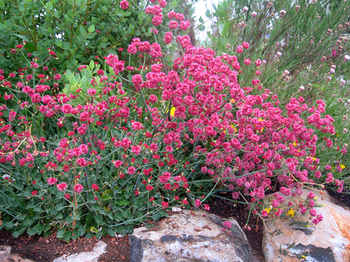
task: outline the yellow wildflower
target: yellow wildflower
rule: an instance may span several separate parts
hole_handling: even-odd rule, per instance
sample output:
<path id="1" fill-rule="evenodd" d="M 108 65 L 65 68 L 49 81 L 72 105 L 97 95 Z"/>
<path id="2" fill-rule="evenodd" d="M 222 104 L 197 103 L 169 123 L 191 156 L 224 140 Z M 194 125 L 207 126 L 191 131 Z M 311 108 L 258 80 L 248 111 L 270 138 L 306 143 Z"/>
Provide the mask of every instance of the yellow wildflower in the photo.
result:
<path id="1" fill-rule="evenodd" d="M 292 216 L 290 217 L 294 217 L 295 212 L 292 207 L 287 213 L 287 215 Z"/>
<path id="2" fill-rule="evenodd" d="M 237 128 L 233 125 L 230 126 L 234 129 L 235 134 L 237 132 Z"/>
<path id="3" fill-rule="evenodd" d="M 341 169 L 345 169 L 346 166 L 342 164 L 340 164 L 340 167 Z"/>
<path id="4" fill-rule="evenodd" d="M 264 209 L 268 214 L 270 212 L 271 208 L 269 207 Z"/>
<path id="5" fill-rule="evenodd" d="M 173 118 L 175 113 L 176 108 L 174 107 L 172 107 L 170 111 L 170 114 Z"/>

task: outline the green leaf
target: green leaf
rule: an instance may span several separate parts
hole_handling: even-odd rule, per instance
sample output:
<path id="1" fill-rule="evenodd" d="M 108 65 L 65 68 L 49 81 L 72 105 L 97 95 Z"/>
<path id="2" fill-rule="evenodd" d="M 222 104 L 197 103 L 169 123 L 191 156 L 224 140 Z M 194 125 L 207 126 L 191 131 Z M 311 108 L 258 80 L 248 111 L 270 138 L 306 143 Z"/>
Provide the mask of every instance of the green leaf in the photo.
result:
<path id="1" fill-rule="evenodd" d="M 61 228 L 63 229 L 59 229 L 57 232 L 57 238 L 63 238 L 63 237 L 65 233 L 65 229 Z"/>
<path id="2" fill-rule="evenodd" d="M 152 215 L 152 219 L 155 221 L 159 219 L 160 219 L 161 215 L 158 213 L 160 212 L 156 213 L 153 213 Z"/>
<path id="3" fill-rule="evenodd" d="M 69 223 L 73 223 L 73 216 L 68 215 L 65 219 L 65 222 Z"/>
<path id="4" fill-rule="evenodd" d="M 25 7 L 21 4 L 17 4 L 19 5 L 17 6 L 19 11 L 23 13 L 25 11 Z"/>
<path id="5" fill-rule="evenodd" d="M 20 229 L 22 230 L 14 231 L 12 235 L 13 235 L 13 237 L 17 238 L 19 236 L 23 234 L 26 228 L 24 227 L 25 228 Z"/>
<path id="6" fill-rule="evenodd" d="M 22 39 L 23 39 L 23 40 L 28 42 L 29 40 L 29 39 L 26 35 L 12 34 L 14 35 Z"/>
<path id="7" fill-rule="evenodd" d="M 145 227 L 148 229 L 152 229 L 155 225 L 150 223 L 146 223 L 148 224 L 145 224 Z"/>
<path id="8" fill-rule="evenodd" d="M 14 225 L 12 221 L 9 221 L 4 224 L 4 225 L 7 230 L 12 229 Z"/>
<path id="9" fill-rule="evenodd" d="M 208 8 L 205 14 L 209 19 L 211 16 L 210 10 Z"/>
<path id="10" fill-rule="evenodd" d="M 118 201 L 115 203 L 120 206 L 124 206 L 130 203 L 129 202 L 129 201 L 125 199 Z"/>
<path id="11" fill-rule="evenodd" d="M 78 230 L 78 234 L 79 236 L 83 236 L 85 233 L 85 229 L 82 225 L 80 226 L 79 226 Z"/>
<path id="12" fill-rule="evenodd" d="M 33 224 L 34 222 L 34 221 L 31 217 L 27 217 L 23 222 L 24 227 L 25 226 L 29 226 Z"/>
<path id="13" fill-rule="evenodd" d="M 88 28 L 88 32 L 91 33 L 93 33 L 95 31 L 95 27 L 96 26 L 92 25 Z"/>
<path id="14" fill-rule="evenodd" d="M 63 240 L 66 241 L 68 243 L 72 237 L 72 232 L 71 231 L 67 231 L 64 233 Z"/>
<path id="15" fill-rule="evenodd" d="M 204 21 L 202 17 L 200 15 L 199 21 L 200 23 L 204 23 Z"/>
<path id="16" fill-rule="evenodd" d="M 200 31 L 204 31 L 205 30 L 205 26 L 202 24 L 201 23 L 198 27 L 198 28 Z"/>
<path id="17" fill-rule="evenodd" d="M 93 60 L 91 60 L 89 64 L 89 68 L 92 70 L 93 70 L 95 65 Z"/>
<path id="18" fill-rule="evenodd" d="M 103 219 L 102 215 L 99 214 L 94 216 L 95 221 L 99 224 L 103 221 Z"/>
<path id="19" fill-rule="evenodd" d="M 30 53 L 33 53 L 35 51 L 35 47 L 33 43 L 29 42 L 27 42 L 24 46 L 24 48 L 28 49 L 26 51 Z"/>
<path id="20" fill-rule="evenodd" d="M 85 238 L 89 239 L 90 238 L 94 236 L 95 235 L 90 232 L 88 232 L 85 234 Z"/>
<path id="21" fill-rule="evenodd" d="M 84 35 L 88 34 L 87 33 L 85 29 L 81 24 L 79 27 L 79 30 L 80 34 Z"/>
<path id="22" fill-rule="evenodd" d="M 103 236 L 103 231 L 99 231 L 96 235 L 96 238 L 99 239 Z"/>
<path id="23" fill-rule="evenodd" d="M 32 236 L 33 235 L 37 234 L 37 228 L 36 227 L 32 227 L 33 228 L 29 228 L 27 231 L 28 235 Z"/>
<path id="24" fill-rule="evenodd" d="M 116 231 L 113 229 L 107 229 L 107 233 L 112 237 L 116 237 L 115 236 Z"/>

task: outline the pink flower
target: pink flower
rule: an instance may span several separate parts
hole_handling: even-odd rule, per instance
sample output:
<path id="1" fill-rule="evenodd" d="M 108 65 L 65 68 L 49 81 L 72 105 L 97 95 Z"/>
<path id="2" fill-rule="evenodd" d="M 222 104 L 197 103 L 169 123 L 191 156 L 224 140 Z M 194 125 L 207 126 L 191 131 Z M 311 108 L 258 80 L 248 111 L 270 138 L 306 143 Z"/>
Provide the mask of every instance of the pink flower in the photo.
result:
<path id="1" fill-rule="evenodd" d="M 163 19 L 163 15 L 161 14 L 157 15 L 155 15 L 152 20 L 153 25 L 156 26 L 160 25 L 161 24 Z"/>
<path id="2" fill-rule="evenodd" d="M 47 179 L 48 184 L 50 185 L 54 185 L 57 181 L 57 179 L 52 177 L 51 177 Z"/>
<path id="3" fill-rule="evenodd" d="M 169 203 L 167 202 L 163 202 L 165 201 L 161 202 L 161 203 L 164 208 L 168 207 Z"/>
<path id="4" fill-rule="evenodd" d="M 189 21 L 190 20 L 185 20 L 187 21 L 181 21 L 180 24 L 180 28 L 184 31 L 188 29 L 188 27 L 192 26 L 191 25 Z"/>
<path id="5" fill-rule="evenodd" d="M 243 53 L 243 47 L 242 46 L 238 46 L 236 50 L 238 54 L 239 53 Z"/>
<path id="6" fill-rule="evenodd" d="M 96 184 L 92 184 L 91 187 L 92 189 L 98 191 L 99 190 L 99 186 Z"/>
<path id="7" fill-rule="evenodd" d="M 317 212 L 315 209 L 311 209 L 310 212 L 311 217 L 312 216 L 316 216 Z"/>
<path id="8" fill-rule="evenodd" d="M 164 37 L 164 41 L 166 44 L 170 44 L 172 41 L 173 34 L 170 32 L 166 32 Z"/>
<path id="9" fill-rule="evenodd" d="M 135 145 L 137 146 L 132 146 L 131 149 L 134 154 L 139 155 L 141 151 L 141 150 L 140 146 Z"/>
<path id="10" fill-rule="evenodd" d="M 102 69 L 98 69 L 100 70 L 97 70 L 97 75 L 103 76 L 104 75 L 104 71 Z"/>
<path id="11" fill-rule="evenodd" d="M 34 196 L 38 194 L 38 191 L 34 190 L 34 192 L 33 190 L 31 194 Z"/>
<path id="12" fill-rule="evenodd" d="M 173 20 L 169 22 L 169 29 L 176 29 L 178 26 L 178 22 Z"/>
<path id="13" fill-rule="evenodd" d="M 61 75 L 60 74 L 56 74 L 54 77 L 55 80 L 57 81 L 61 79 Z"/>
<path id="14" fill-rule="evenodd" d="M 262 216 L 265 217 L 269 216 L 268 215 L 268 212 L 265 210 L 262 211 Z"/>
<path id="15" fill-rule="evenodd" d="M 205 210 L 209 211 L 210 210 L 210 206 L 206 204 L 205 203 L 204 208 Z"/>
<path id="16" fill-rule="evenodd" d="M 124 10 L 128 8 L 129 8 L 129 2 L 125 0 L 124 0 L 120 2 L 120 8 Z"/>
<path id="17" fill-rule="evenodd" d="M 153 186 L 149 185 L 147 185 L 146 188 L 146 190 L 151 191 L 153 190 Z"/>
<path id="18" fill-rule="evenodd" d="M 92 88 L 94 89 L 89 89 L 88 88 L 87 93 L 92 96 L 96 94 L 96 89 Z"/>
<path id="19" fill-rule="evenodd" d="M 77 193 L 81 193 L 83 190 L 83 186 L 79 184 L 78 184 L 74 186 L 74 191 Z"/>
<path id="20" fill-rule="evenodd" d="M 307 196 L 309 199 L 314 199 L 315 198 L 315 194 L 313 192 L 309 192 Z"/>
<path id="21" fill-rule="evenodd" d="M 196 199 L 194 204 L 195 204 L 196 207 L 200 207 L 201 205 L 201 201 L 198 199 Z"/>
<path id="22" fill-rule="evenodd" d="M 68 193 L 66 193 L 64 197 L 65 197 L 65 199 L 69 200 L 71 197 L 72 196 Z"/>
<path id="23" fill-rule="evenodd" d="M 245 42 L 243 42 L 242 45 L 244 49 L 248 49 L 249 47 L 249 43 Z"/>
<path id="24" fill-rule="evenodd" d="M 133 175 L 134 174 L 136 170 L 135 167 L 131 166 L 129 168 L 128 166 L 128 171 L 129 175 Z"/>
<path id="25" fill-rule="evenodd" d="M 117 168 L 118 168 L 124 163 L 120 160 L 118 160 L 114 162 L 114 166 Z"/>
<path id="26" fill-rule="evenodd" d="M 223 226 L 227 228 L 227 229 L 231 229 L 232 225 L 233 224 L 229 221 L 224 221 L 223 224 Z"/>
<path id="27" fill-rule="evenodd" d="M 57 189 L 62 192 L 67 189 L 67 184 L 65 183 L 59 183 L 61 184 L 57 184 Z"/>
<path id="28" fill-rule="evenodd" d="M 325 168 L 325 169 L 329 171 L 330 169 L 331 171 L 331 166 L 330 165 L 326 165 Z"/>
<path id="29" fill-rule="evenodd" d="M 251 64 L 251 60 L 249 59 L 245 59 L 244 62 L 246 65 L 250 65 Z"/>
<path id="30" fill-rule="evenodd" d="M 167 16 L 168 16 L 169 19 L 173 19 L 175 17 L 176 13 L 174 11 L 170 11 Z"/>

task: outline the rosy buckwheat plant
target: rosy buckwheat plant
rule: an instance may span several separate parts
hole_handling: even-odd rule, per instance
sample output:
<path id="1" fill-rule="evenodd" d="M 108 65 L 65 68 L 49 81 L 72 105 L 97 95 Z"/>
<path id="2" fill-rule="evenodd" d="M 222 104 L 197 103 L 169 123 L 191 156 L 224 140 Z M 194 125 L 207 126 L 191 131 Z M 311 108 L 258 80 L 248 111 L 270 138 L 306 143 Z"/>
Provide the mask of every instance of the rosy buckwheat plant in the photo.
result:
<path id="1" fill-rule="evenodd" d="M 190 25 L 184 14 L 167 9 L 167 2 L 158 0 L 144 10 L 152 20 L 155 42 L 151 43 L 135 37 L 125 49 L 133 62 L 139 58 L 141 66 L 132 65 L 113 54 L 106 56 L 102 64 L 79 65 L 76 71 L 67 70 L 64 74 L 53 73 L 35 58 L 24 68 L 15 73 L 1 70 L 0 83 L 4 98 L 0 108 L 1 117 L 0 126 L 0 167 L 10 175 L 0 182 L 1 196 L 0 207 L 6 214 L 5 228 L 37 234 L 48 232 L 52 226 L 60 227 L 57 236 L 66 240 L 84 235 L 88 236 L 132 232 L 134 225 L 150 219 L 159 219 L 169 207 L 191 205 L 209 210 L 206 200 L 217 188 L 222 187 L 231 192 L 233 198 L 244 197 L 258 213 L 264 205 L 265 194 L 274 182 L 281 185 L 272 202 L 274 217 L 282 216 L 283 211 L 280 207 L 285 201 L 284 195 L 301 195 L 304 185 L 315 185 L 315 179 L 325 175 L 318 173 L 320 161 L 316 156 L 318 136 L 316 130 L 331 135 L 335 134 L 334 119 L 325 113 L 325 101 L 319 100 L 310 108 L 302 96 L 292 96 L 284 106 L 277 95 L 262 86 L 259 71 L 262 61 L 244 56 L 251 50 L 247 41 L 239 44 L 234 55 L 217 55 L 213 50 L 193 46 L 190 37 L 184 33 Z M 178 45 L 182 53 L 170 66 L 166 62 L 164 43 Z M 316 225 L 323 217 L 312 209 L 313 196 L 309 196 L 309 212 Z M 248 79 L 244 72 L 247 66 L 258 72 L 243 85 L 239 79 Z M 327 175 L 327 183 L 332 183 L 341 189 L 342 183 L 331 175 Z M 167 26 L 165 36 L 157 38 L 156 32 L 162 23 Z M 122 9 L 128 8 L 128 1 L 119 3 Z M 329 137 L 323 142 L 330 146 L 333 140 Z M 17 46 L 16 54 L 23 52 Z M 228 230 L 232 224 L 226 223 Z M 299 212 L 306 212 L 306 207 Z"/>

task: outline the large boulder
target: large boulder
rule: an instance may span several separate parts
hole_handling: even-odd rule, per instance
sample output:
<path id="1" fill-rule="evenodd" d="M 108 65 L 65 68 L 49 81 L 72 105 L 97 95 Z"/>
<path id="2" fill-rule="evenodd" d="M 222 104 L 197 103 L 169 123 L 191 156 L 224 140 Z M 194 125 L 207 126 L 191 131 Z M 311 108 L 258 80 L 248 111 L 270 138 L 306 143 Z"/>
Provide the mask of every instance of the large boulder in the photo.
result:
<path id="1" fill-rule="evenodd" d="M 155 262 L 176 261 L 180 262 L 191 261 L 211 261 L 222 262 L 227 261 L 244 262 L 248 261 L 250 262 L 259 261 L 252 254 L 252 250 L 244 233 L 236 221 L 233 218 L 225 220 L 231 222 L 232 228 L 224 230 L 223 224 L 225 221 L 221 218 L 212 214 L 207 214 L 201 211 L 195 212 L 195 215 L 188 210 L 183 211 L 168 218 L 161 220 L 155 231 L 142 227 L 135 229 L 133 234 L 129 236 L 131 260 L 131 262 L 151 261 Z"/>
<path id="2" fill-rule="evenodd" d="M 304 215 L 299 214 L 296 212 L 294 218 L 278 218 L 274 220 L 267 220 L 266 227 L 263 232 L 263 251 L 265 256 L 266 262 L 292 262 L 301 261 L 298 259 L 306 259 L 306 261 L 319 262 L 346 262 L 350 261 L 350 211 L 342 206 L 337 205 L 333 199 L 324 192 L 312 191 L 317 198 L 318 207 L 313 208 L 323 216 L 323 220 L 319 224 L 315 225 L 309 220 L 310 216 L 308 212 Z M 292 202 L 294 206 L 302 204 L 302 200 L 297 197 L 285 197 L 286 201 Z M 306 199 L 309 190 L 303 190 L 303 199 Z"/>

